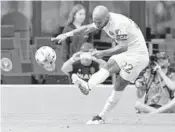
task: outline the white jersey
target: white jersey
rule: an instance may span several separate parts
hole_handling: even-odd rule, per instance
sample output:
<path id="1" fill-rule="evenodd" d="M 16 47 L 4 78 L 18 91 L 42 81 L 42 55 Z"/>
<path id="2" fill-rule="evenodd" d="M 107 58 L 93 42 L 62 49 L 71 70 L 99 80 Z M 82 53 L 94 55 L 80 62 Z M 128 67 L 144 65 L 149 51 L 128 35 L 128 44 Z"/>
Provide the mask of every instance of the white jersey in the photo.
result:
<path id="1" fill-rule="evenodd" d="M 128 46 L 128 50 L 126 52 L 127 54 L 132 55 L 141 55 L 145 54 L 148 55 L 148 49 L 147 49 L 145 40 L 142 33 L 140 29 L 135 22 L 128 18 L 123 15 L 110 12 L 110 19 L 107 25 L 103 28 L 108 35 L 118 43 L 126 43 Z"/>

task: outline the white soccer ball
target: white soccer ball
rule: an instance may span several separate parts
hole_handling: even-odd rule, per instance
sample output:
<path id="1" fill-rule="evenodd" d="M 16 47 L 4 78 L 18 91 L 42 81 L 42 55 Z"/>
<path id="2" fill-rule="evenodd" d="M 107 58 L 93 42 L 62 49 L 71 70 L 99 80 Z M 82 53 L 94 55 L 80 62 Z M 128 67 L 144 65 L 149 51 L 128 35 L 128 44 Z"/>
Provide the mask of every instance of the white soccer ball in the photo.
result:
<path id="1" fill-rule="evenodd" d="M 55 66 L 56 57 L 56 53 L 51 47 L 47 46 L 44 46 L 40 48 L 36 51 L 35 55 L 35 59 L 37 63 L 41 66 L 45 68 L 52 67 L 54 64 Z"/>

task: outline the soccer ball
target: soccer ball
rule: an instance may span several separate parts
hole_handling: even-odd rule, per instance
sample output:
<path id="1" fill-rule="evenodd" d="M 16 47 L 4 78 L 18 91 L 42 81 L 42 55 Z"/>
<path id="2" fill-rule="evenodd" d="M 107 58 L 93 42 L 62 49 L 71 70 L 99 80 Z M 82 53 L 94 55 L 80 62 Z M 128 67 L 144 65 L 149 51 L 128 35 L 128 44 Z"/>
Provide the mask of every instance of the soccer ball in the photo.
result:
<path id="1" fill-rule="evenodd" d="M 46 69 L 46 70 L 51 71 L 55 69 L 56 54 L 56 53 L 51 47 L 47 46 L 44 46 L 40 48 L 36 51 L 35 55 L 35 59 L 38 64 Z"/>

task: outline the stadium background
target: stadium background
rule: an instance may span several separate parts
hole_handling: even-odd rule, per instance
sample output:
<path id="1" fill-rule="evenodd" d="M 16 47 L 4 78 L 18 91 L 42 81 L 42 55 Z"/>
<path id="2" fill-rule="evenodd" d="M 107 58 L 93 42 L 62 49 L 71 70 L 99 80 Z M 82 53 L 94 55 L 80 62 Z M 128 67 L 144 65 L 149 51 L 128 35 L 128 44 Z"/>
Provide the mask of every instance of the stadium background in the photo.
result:
<path id="1" fill-rule="evenodd" d="M 171 58 L 172 67 L 174 67 L 174 61 L 173 54 L 175 57 L 175 2 L 171 1 L 163 1 L 165 2 L 153 1 L 107 1 L 15 1 L 2 1 L 1 4 L 1 59 L 5 57 L 11 60 L 13 68 L 9 71 L 5 71 L 3 70 L 5 66 L 3 62 L 1 64 L 1 83 L 6 84 L 36 84 L 34 76 L 41 75 L 45 80 L 46 84 L 68 84 L 68 77 L 63 74 L 60 69 L 63 63 L 61 56 L 62 48 L 60 45 L 56 45 L 52 42 L 50 42 L 50 37 L 55 36 L 61 33 L 64 27 L 68 17 L 69 12 L 74 4 L 78 3 L 82 3 L 85 7 L 87 11 L 86 23 L 92 22 L 91 16 L 93 8 L 97 5 L 101 4 L 107 6 L 110 11 L 123 14 L 129 17 L 135 21 L 139 26 L 144 34 L 149 49 L 150 55 L 155 53 L 158 51 L 166 51 Z M 43 69 L 38 65 L 34 59 L 34 56 L 36 49 L 44 45 L 48 45 L 52 47 L 56 50 L 57 55 L 56 68 L 53 72 L 48 72 Z M 111 39 L 102 31 L 98 31 L 93 34 L 93 43 L 97 49 L 104 49 L 108 48 L 112 46 Z M 109 84 L 112 84 L 112 79 L 110 78 L 104 83 Z M 109 59 L 107 57 L 103 59 Z"/>

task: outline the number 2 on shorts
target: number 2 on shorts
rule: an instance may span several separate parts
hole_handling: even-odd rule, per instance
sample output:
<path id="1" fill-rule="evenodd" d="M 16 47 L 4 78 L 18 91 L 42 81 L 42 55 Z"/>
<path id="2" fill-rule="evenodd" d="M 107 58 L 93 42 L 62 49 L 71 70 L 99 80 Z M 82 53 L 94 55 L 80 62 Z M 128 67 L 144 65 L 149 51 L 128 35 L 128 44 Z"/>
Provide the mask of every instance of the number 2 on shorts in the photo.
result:
<path id="1" fill-rule="evenodd" d="M 130 74 L 131 70 L 133 69 L 133 65 L 131 64 L 124 63 L 126 64 L 123 66 L 123 70 L 129 74 Z"/>

